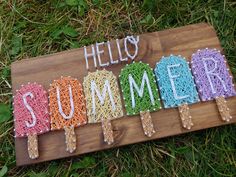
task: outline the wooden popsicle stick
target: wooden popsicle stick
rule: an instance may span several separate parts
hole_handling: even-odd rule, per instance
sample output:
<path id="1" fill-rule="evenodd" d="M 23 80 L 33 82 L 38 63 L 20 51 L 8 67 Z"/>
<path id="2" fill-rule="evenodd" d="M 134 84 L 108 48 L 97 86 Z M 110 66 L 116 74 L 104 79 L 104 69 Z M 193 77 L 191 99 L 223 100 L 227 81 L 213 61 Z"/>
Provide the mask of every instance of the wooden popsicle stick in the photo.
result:
<path id="1" fill-rule="evenodd" d="M 29 156 L 31 159 L 35 159 L 39 157 L 38 146 L 38 139 L 37 134 L 32 134 L 28 135 L 28 152 Z"/>
<path id="2" fill-rule="evenodd" d="M 65 132 L 66 144 L 66 150 L 71 153 L 73 153 L 76 149 L 76 137 L 74 129 L 74 127 L 72 126 L 68 127 L 64 127 Z"/>
<path id="3" fill-rule="evenodd" d="M 222 96 L 216 98 L 216 102 L 218 107 L 219 112 L 223 121 L 229 122 L 232 118 L 232 116 L 230 114 L 229 109 L 227 105 L 227 103 L 224 97 Z"/>
<path id="4" fill-rule="evenodd" d="M 113 132 L 111 122 L 109 119 L 105 119 L 107 120 L 102 120 L 102 127 L 104 138 L 104 142 L 107 142 L 108 145 L 112 144 L 114 141 Z"/>
<path id="5" fill-rule="evenodd" d="M 151 137 L 155 132 L 151 116 L 149 111 L 141 111 L 140 113 L 142 125 L 144 133 L 146 136 Z"/>
<path id="6" fill-rule="evenodd" d="M 192 115 L 191 117 L 188 104 L 185 103 L 185 104 L 179 106 L 178 108 L 180 117 L 182 122 L 182 126 L 187 129 L 190 130 L 193 125 L 192 119 Z"/>

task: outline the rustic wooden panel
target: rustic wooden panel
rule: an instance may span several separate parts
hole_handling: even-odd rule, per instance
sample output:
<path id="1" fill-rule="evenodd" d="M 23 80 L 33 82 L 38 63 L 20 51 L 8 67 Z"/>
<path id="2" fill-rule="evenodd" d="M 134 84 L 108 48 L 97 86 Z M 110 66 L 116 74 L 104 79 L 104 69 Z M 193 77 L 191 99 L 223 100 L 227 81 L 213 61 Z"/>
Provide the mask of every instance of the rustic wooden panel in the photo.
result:
<path id="1" fill-rule="evenodd" d="M 107 149 L 140 142 L 157 139 L 169 136 L 181 134 L 189 132 L 228 124 L 236 122 L 236 97 L 227 99 L 228 104 L 233 118 L 231 122 L 227 123 L 222 122 L 215 102 L 212 101 L 190 105 L 190 109 L 194 126 L 190 131 L 182 129 L 177 109 L 166 109 L 151 113 L 154 125 L 157 131 L 151 138 L 144 136 L 142 129 L 141 122 L 138 116 L 127 117 L 127 116 L 112 121 L 115 139 L 115 143 L 110 146 L 103 142 L 103 137 L 100 123 L 86 125 L 82 127 L 76 128 L 77 144 L 77 150 L 71 154 L 65 151 L 65 139 L 63 130 L 50 132 L 39 136 L 39 149 L 40 157 L 35 160 L 29 159 L 27 152 L 27 138 L 16 138 L 15 140 L 17 165 L 26 165 L 66 157 Z M 141 60 L 150 64 L 152 68 L 162 55 L 179 54 L 189 59 L 191 54 L 200 48 L 215 48 L 222 50 L 216 34 L 212 27 L 205 23 L 201 23 L 178 28 L 140 35 L 139 52 L 136 60 Z M 83 48 L 80 48 L 50 55 L 33 58 L 15 62 L 12 65 L 12 79 L 13 93 L 23 84 L 36 81 L 48 89 L 50 84 L 53 80 L 58 78 L 62 75 L 65 76 L 69 75 L 77 78 L 81 83 L 88 72 L 85 66 Z M 117 77 L 121 69 L 127 63 L 120 63 L 120 64 L 107 67 L 107 69 L 113 71 Z M 119 55 L 115 49 L 113 40 L 111 43 L 113 49 L 114 58 Z M 102 59 L 108 58 L 108 54 L 106 48 L 105 53 Z M 95 70 L 90 62 L 91 71 Z"/>

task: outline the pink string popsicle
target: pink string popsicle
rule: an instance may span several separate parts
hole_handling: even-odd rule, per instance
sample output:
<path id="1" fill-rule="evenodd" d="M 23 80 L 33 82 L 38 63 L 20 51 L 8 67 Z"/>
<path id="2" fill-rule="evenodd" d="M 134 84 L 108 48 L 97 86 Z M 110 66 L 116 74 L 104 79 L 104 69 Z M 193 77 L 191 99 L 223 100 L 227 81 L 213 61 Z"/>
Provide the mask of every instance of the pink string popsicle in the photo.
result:
<path id="1" fill-rule="evenodd" d="M 20 89 L 16 90 L 16 94 L 14 97 L 13 106 L 14 104 L 14 122 L 15 130 L 14 128 L 16 138 L 21 137 L 28 137 L 28 153 L 30 158 L 35 159 L 39 157 L 38 146 L 38 139 L 37 135 L 44 133 L 50 130 L 50 126 L 48 106 L 48 99 L 47 94 L 43 87 L 36 83 L 29 83 L 26 85 L 22 85 Z"/>

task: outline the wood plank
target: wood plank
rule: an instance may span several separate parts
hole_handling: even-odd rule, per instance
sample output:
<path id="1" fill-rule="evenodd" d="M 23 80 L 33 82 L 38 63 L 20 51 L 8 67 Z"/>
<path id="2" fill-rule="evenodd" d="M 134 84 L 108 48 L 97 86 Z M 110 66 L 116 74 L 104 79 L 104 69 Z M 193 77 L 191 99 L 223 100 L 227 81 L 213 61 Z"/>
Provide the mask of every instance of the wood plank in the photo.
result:
<path id="1" fill-rule="evenodd" d="M 194 126 L 190 131 L 182 129 L 177 109 L 165 109 L 151 113 L 154 125 L 157 131 L 151 138 L 144 136 L 142 129 L 141 122 L 138 116 L 127 117 L 127 116 L 112 121 L 114 131 L 115 143 L 110 146 L 103 142 L 103 137 L 100 123 L 94 124 L 89 124 L 82 127 L 76 128 L 77 144 L 77 150 L 71 154 L 65 151 L 65 139 L 63 130 L 50 132 L 39 136 L 39 158 L 35 160 L 29 159 L 27 152 L 27 138 L 15 138 L 16 154 L 16 160 L 18 166 L 36 163 L 97 151 L 121 146 L 165 137 L 218 126 L 236 122 L 236 96 L 228 99 L 228 104 L 233 118 L 231 122 L 227 123 L 222 122 L 215 102 L 212 101 L 190 105 L 190 109 Z M 191 54 L 200 48 L 215 48 L 222 50 L 218 39 L 213 27 L 205 23 L 201 23 L 183 27 L 145 34 L 140 35 L 139 53 L 137 59 L 149 63 L 152 68 L 162 55 L 167 56 L 171 54 L 180 54 L 190 60 Z M 76 78 L 81 82 L 88 72 L 85 66 L 84 54 L 83 48 L 81 48 L 44 56 L 13 62 L 11 71 L 12 79 L 13 93 L 23 84 L 36 81 L 48 89 L 51 82 L 61 76 L 65 76 L 69 75 Z M 120 63 L 117 65 L 110 66 L 105 69 L 113 71 L 117 76 L 126 63 Z M 114 40 L 111 43 L 113 49 L 114 58 L 118 57 L 118 53 L 115 49 Z M 108 54 L 106 48 L 105 53 L 102 59 L 108 58 Z M 96 70 L 90 62 L 91 71 Z"/>

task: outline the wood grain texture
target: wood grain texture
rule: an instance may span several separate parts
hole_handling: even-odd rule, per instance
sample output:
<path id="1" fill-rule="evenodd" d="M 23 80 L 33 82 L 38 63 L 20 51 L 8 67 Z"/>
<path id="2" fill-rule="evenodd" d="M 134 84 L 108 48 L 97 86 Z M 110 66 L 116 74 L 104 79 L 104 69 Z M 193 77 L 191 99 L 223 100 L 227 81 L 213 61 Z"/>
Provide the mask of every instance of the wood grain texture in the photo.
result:
<path id="1" fill-rule="evenodd" d="M 236 97 L 226 99 L 233 119 L 229 122 L 223 122 L 220 117 L 215 101 L 194 104 L 189 106 L 194 125 L 191 130 L 187 130 L 182 127 L 177 108 L 169 109 L 165 109 L 151 113 L 155 131 L 157 132 L 150 138 L 143 134 L 142 125 L 139 116 L 123 117 L 112 121 L 115 142 L 111 145 L 107 145 L 103 140 L 103 136 L 101 124 L 89 124 L 75 129 L 77 140 L 77 148 L 75 152 L 71 154 L 65 150 L 66 148 L 65 141 L 64 130 L 58 131 L 53 131 L 39 136 L 39 158 L 35 160 L 31 160 L 28 156 L 27 149 L 27 138 L 15 138 L 16 154 L 16 161 L 18 166 L 36 163 L 92 152 L 121 146 L 181 134 L 189 132 L 228 124 L 236 122 Z M 154 67 L 156 62 L 163 56 L 167 56 L 171 54 L 179 54 L 189 59 L 192 53 L 201 48 L 216 48 L 222 51 L 219 41 L 213 27 L 205 23 L 201 23 L 183 27 L 145 34 L 140 35 L 139 50 L 138 57 L 134 60 L 141 60 L 150 64 L 151 67 Z M 13 91 L 15 95 L 15 90 L 20 88 L 20 85 L 29 82 L 38 82 L 48 89 L 51 82 L 61 76 L 71 76 L 77 78 L 82 84 L 83 78 L 89 73 L 86 69 L 83 48 L 81 48 L 45 56 L 13 62 L 11 70 Z M 120 63 L 117 65 L 110 66 L 105 69 L 111 70 L 117 76 L 126 63 Z M 118 54 L 113 41 L 111 41 L 113 52 L 113 57 L 117 58 Z M 104 47 L 105 53 L 102 57 L 103 61 L 108 57 L 107 49 Z M 92 72 L 95 70 L 92 63 L 89 63 Z"/>

